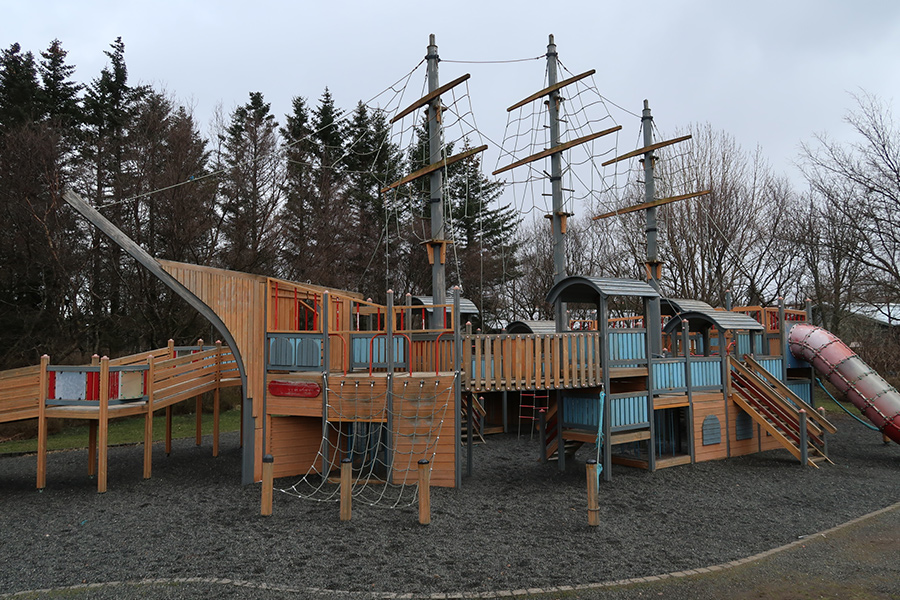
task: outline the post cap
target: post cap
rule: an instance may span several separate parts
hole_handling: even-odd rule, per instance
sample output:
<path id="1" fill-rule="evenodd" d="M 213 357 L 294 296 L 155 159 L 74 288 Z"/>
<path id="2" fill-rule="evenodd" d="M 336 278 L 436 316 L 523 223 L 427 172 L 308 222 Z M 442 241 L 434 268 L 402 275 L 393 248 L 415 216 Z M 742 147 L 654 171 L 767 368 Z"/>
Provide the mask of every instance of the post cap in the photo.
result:
<path id="1" fill-rule="evenodd" d="M 343 464 L 351 463 L 352 461 L 352 459 L 348 457 L 346 457 L 342 459 L 341 462 Z"/>
<path id="2" fill-rule="evenodd" d="M 418 462 L 419 465 L 425 465 L 429 464 L 430 461 L 427 459 L 420 459 Z"/>
<path id="3" fill-rule="evenodd" d="M 274 456 L 270 454 L 267 454 L 263 456 L 263 463 L 274 463 Z"/>

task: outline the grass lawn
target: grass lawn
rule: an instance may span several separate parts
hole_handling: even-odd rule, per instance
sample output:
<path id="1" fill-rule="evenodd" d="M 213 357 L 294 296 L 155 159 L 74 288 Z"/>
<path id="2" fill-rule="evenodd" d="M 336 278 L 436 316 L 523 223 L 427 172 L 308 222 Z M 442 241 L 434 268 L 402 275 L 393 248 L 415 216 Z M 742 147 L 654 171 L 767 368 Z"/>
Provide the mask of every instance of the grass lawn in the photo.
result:
<path id="1" fill-rule="evenodd" d="M 109 421 L 109 445 L 137 444 L 143 442 L 144 428 L 144 417 L 130 417 Z M 66 427 L 63 431 L 48 437 L 48 450 L 56 450 L 88 448 L 88 424 L 84 423 Z M 172 439 L 194 437 L 196 430 L 196 420 L 194 414 L 172 415 Z M 37 451 L 37 438 L 13 440 L 0 443 L 0 454 L 15 453 L 28 453 Z M 236 409 L 220 412 L 220 433 L 235 431 L 240 428 L 240 411 Z M 165 418 L 163 413 L 153 419 L 153 441 L 162 441 L 165 437 Z M 211 413 L 204 413 L 202 420 L 202 431 L 204 435 L 213 433 L 213 421 Z"/>

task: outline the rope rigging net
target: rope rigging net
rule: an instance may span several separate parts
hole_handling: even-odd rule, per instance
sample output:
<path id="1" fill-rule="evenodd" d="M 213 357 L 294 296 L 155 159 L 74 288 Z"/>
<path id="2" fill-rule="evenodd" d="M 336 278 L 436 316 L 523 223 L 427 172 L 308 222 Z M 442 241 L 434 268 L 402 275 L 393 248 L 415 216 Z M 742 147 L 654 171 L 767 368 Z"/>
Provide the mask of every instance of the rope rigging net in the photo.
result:
<path id="1" fill-rule="evenodd" d="M 339 472 L 342 459 L 349 458 L 352 462 L 353 477 L 352 492 L 355 501 L 372 506 L 396 508 L 414 505 L 417 501 L 417 464 L 424 457 L 432 470 L 440 441 L 455 443 L 453 413 L 454 395 L 452 386 L 446 387 L 439 378 L 432 384 L 424 380 L 404 382 L 399 391 L 389 395 L 385 389 L 379 390 L 375 380 L 356 382 L 351 393 L 344 381 L 333 387 L 327 387 L 327 416 L 323 421 L 323 435 L 315 459 L 305 474 L 292 485 L 278 490 L 289 495 L 319 502 L 338 502 L 340 498 Z"/>

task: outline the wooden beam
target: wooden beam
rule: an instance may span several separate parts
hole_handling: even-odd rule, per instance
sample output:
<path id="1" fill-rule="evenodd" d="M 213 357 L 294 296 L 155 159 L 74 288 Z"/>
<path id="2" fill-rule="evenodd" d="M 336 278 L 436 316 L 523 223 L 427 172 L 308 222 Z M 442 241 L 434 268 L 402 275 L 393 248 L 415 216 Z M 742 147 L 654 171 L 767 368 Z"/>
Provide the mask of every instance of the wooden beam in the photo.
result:
<path id="1" fill-rule="evenodd" d="M 380 190 L 382 194 L 392 189 L 421 177 L 443 167 L 447 166 L 481 152 L 487 149 L 488 145 L 483 145 L 478 147 L 447 158 L 443 160 L 418 170 L 410 174 Z"/>
<path id="2" fill-rule="evenodd" d="M 440 95 L 470 78 L 470 74 L 466 74 L 442 86 L 413 103 L 405 109 L 401 111 L 391 119 L 389 123 L 392 124 L 406 116 L 415 110 L 427 104 Z"/>
<path id="3" fill-rule="evenodd" d="M 619 209 L 593 217 L 592 220 L 598 220 L 614 216 L 667 204 L 682 200 L 709 194 L 712 190 L 707 190 L 683 195 L 655 200 L 624 208 Z"/>
<path id="4" fill-rule="evenodd" d="M 559 152 L 563 151 L 572 147 L 612 133 L 620 130 L 623 127 L 619 125 L 614 127 L 579 138 L 542 151 L 530 156 L 495 170 L 491 175 L 495 175 L 529 163 Z"/>
<path id="5" fill-rule="evenodd" d="M 651 152 L 657 149 L 670 145 L 691 139 L 692 135 L 688 135 L 656 143 L 640 148 L 604 162 L 601 166 L 607 166 L 616 162 Z"/>
<path id="6" fill-rule="evenodd" d="M 547 95 L 564 87 L 594 74 L 595 70 L 594 69 L 572 77 L 547 87 L 540 91 L 509 107 L 506 111 L 510 112 L 543 96 Z"/>

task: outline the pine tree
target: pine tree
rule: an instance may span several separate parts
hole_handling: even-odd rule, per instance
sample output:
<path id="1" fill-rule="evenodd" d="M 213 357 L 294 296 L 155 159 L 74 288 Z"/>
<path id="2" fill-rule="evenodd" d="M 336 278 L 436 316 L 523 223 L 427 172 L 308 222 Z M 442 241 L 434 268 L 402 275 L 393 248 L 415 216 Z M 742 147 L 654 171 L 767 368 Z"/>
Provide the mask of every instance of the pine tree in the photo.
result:
<path id="1" fill-rule="evenodd" d="M 304 102 L 295 101 L 289 128 L 284 131 L 287 144 L 293 148 L 293 154 L 289 155 L 290 167 L 287 184 L 290 191 L 289 203 L 283 216 L 288 252 L 283 259 L 285 270 L 292 278 L 303 281 L 308 280 L 320 285 L 342 288 L 347 286 L 347 266 L 346 243 L 352 229 L 346 221 L 345 199 L 346 169 L 344 162 L 344 134 L 340 119 L 342 114 L 336 107 L 327 87 L 311 116 Z"/>
<path id="2" fill-rule="evenodd" d="M 221 260 L 225 267 L 242 271 L 264 274 L 274 274 L 277 264 L 280 230 L 277 216 L 280 210 L 283 187 L 283 173 L 281 152 L 277 135 L 278 124 L 260 92 L 252 92 L 248 103 L 235 109 L 224 137 L 224 165 L 228 168 L 221 185 L 221 204 L 224 218 L 223 231 L 225 242 Z"/>
<path id="3" fill-rule="evenodd" d="M 391 285 L 386 281 L 388 265 L 392 262 L 392 247 L 386 240 L 391 215 L 386 204 L 387 197 L 380 190 L 401 176 L 402 159 L 398 148 L 389 141 L 389 127 L 383 111 L 370 112 L 361 101 L 357 106 L 347 130 L 348 147 L 346 160 L 347 174 L 347 208 L 350 212 L 347 221 L 352 224 L 354 235 L 347 242 L 349 270 L 349 287 L 381 301 L 385 300 L 385 290 Z"/>
<path id="4" fill-rule="evenodd" d="M 14 44 L 10 49 L 0 53 L 0 219 L 4 224 L 4 235 L 0 237 L 0 342 L 0 368 L 34 363 L 43 352 L 53 352 L 55 357 L 62 359 L 77 346 L 78 337 L 71 328 L 78 315 L 78 271 L 83 263 L 82 247 L 71 211 L 62 208 L 61 192 L 71 181 L 70 163 L 74 149 L 72 142 L 78 123 L 72 120 L 64 126 L 48 119 L 44 101 L 48 91 L 40 87 L 33 55 Z M 67 85 L 67 75 L 59 80 Z"/>
<path id="5" fill-rule="evenodd" d="M 54 39 L 46 50 L 41 53 L 43 59 L 40 63 L 39 70 L 42 83 L 42 93 L 43 111 L 47 118 L 63 127 L 69 126 L 78 122 L 81 117 L 81 113 L 78 98 L 83 86 L 71 79 L 76 67 L 65 63 L 67 52 L 62 47 L 61 43 L 58 39 Z"/>
<path id="6" fill-rule="evenodd" d="M 304 98 L 298 96 L 293 99 L 292 104 L 293 112 L 285 117 L 285 125 L 280 131 L 284 141 L 285 153 L 285 180 L 284 184 L 285 204 L 281 218 L 284 241 L 280 263 L 284 274 L 288 279 L 299 280 L 305 279 L 310 270 L 309 259 L 310 238 L 312 234 L 311 217 L 316 194 L 313 184 L 314 145 L 311 124 L 311 118 Z"/>
<path id="7" fill-rule="evenodd" d="M 41 89 L 37 74 L 37 68 L 33 54 L 29 52 L 22 52 L 20 44 L 14 42 L 9 49 L 0 51 L 0 127 L 9 128 L 28 123 L 39 121 L 42 115 L 41 96 Z"/>

